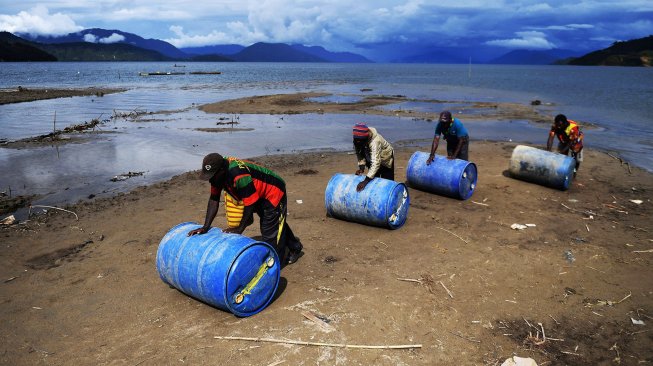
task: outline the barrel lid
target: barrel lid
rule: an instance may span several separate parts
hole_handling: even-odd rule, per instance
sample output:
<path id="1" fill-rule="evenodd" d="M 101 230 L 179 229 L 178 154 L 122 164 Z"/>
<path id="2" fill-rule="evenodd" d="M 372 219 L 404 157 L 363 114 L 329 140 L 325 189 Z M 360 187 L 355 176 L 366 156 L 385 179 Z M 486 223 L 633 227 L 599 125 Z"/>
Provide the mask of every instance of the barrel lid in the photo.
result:
<path id="1" fill-rule="evenodd" d="M 476 187 L 478 177 L 476 165 L 473 163 L 468 163 L 462 173 L 460 178 L 459 189 L 459 197 L 464 200 L 465 200 L 471 197 Z"/>
<path id="2" fill-rule="evenodd" d="M 249 316 L 257 313 L 265 308 L 272 299 L 276 291 L 280 277 L 280 262 L 277 254 L 273 247 L 264 242 L 255 242 L 243 249 L 234 260 L 225 279 L 226 283 L 225 302 L 231 311 L 238 316 Z"/>
<path id="3" fill-rule="evenodd" d="M 388 206 L 388 224 L 391 229 L 397 229 L 404 225 L 406 221 L 408 213 L 408 209 L 410 204 L 410 199 L 408 191 L 406 187 L 403 183 L 399 183 L 391 190 Z"/>

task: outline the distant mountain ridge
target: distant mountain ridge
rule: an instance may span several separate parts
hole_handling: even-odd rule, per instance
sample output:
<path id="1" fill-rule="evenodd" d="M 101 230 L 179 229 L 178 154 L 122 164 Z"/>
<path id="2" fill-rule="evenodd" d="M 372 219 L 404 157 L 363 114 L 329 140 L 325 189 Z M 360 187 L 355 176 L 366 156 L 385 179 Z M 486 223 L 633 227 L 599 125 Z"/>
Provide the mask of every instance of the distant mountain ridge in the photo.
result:
<path id="1" fill-rule="evenodd" d="M 143 61 L 162 60 L 213 61 L 270 62 L 372 62 L 363 56 L 347 52 L 331 52 L 319 46 L 290 45 L 281 43 L 266 43 L 260 42 L 247 47 L 236 45 L 219 45 L 179 49 L 167 42 L 155 39 L 146 39 L 137 35 L 117 30 L 111 30 L 96 28 L 92 28 L 58 37 L 31 36 L 27 34 L 19 34 L 21 38 L 44 45 L 43 47 L 51 51 L 63 48 L 70 50 L 74 47 L 62 45 L 78 43 L 74 48 L 85 53 L 85 57 L 75 57 L 70 51 L 56 51 L 60 61 L 82 60 L 87 61 L 104 61 L 112 59 L 105 54 L 101 54 L 95 59 L 91 56 L 92 52 L 100 52 L 104 48 L 110 49 L 112 45 L 125 44 L 160 53 L 164 57 L 158 57 L 146 51 Z M 85 51 L 83 44 L 96 45 L 90 46 Z M 126 51 L 125 47 L 119 46 L 120 51 Z M 124 61 L 128 59 L 115 58 L 119 61 Z M 128 60 L 133 60 L 133 56 L 129 56 Z"/>
<path id="2" fill-rule="evenodd" d="M 146 39 L 134 34 L 115 30 L 111 30 L 96 28 L 92 28 L 58 37 L 46 37 L 42 36 L 32 37 L 28 35 L 18 34 L 23 38 L 35 42 L 46 44 L 77 43 L 100 44 L 117 44 L 122 43 L 149 50 L 158 52 L 167 57 L 173 59 L 186 59 L 190 57 L 172 45 L 167 42 L 155 39 Z M 122 36 L 122 40 L 113 41 L 111 37 L 118 39 Z M 88 39 L 94 39 L 94 42 L 89 42 Z M 102 43 L 103 40 L 108 41 L 108 43 Z"/>
<path id="3" fill-rule="evenodd" d="M 293 44 L 290 46 L 299 51 L 314 55 L 329 62 L 336 62 L 359 63 L 371 63 L 372 61 L 368 59 L 363 56 L 353 53 L 349 52 L 335 52 L 329 51 L 320 46 L 306 46 L 297 44 Z"/>
<path id="4" fill-rule="evenodd" d="M 188 47 L 180 48 L 181 51 L 189 55 L 215 55 L 228 56 L 239 52 L 245 48 L 245 46 L 238 45 L 234 44 L 230 44 L 226 45 L 217 45 L 197 47 Z"/>
<path id="5" fill-rule="evenodd" d="M 579 53 L 573 51 L 560 49 L 554 49 L 550 50 L 514 50 L 494 59 L 491 60 L 487 63 L 494 64 L 532 65 L 548 65 L 557 63 L 559 60 L 579 56 Z"/>
<path id="6" fill-rule="evenodd" d="M 231 56 L 230 57 L 237 61 L 244 62 L 326 62 L 326 60 L 316 56 L 297 50 L 289 45 L 281 43 L 266 43 L 260 42 L 252 45 Z"/>
<path id="7" fill-rule="evenodd" d="M 335 52 L 329 51 L 320 46 L 306 46 L 297 44 L 273 43 L 260 42 L 247 47 L 236 45 L 217 45 L 179 49 L 167 42 L 155 39 L 146 39 L 137 35 L 117 30 L 92 28 L 62 36 L 52 37 L 23 35 L 19 37 L 7 32 L 0 39 L 0 61 L 189 61 L 222 62 L 236 61 L 245 62 L 352 62 L 359 63 L 374 62 L 361 55 L 348 52 Z M 606 49 L 595 51 L 576 58 L 577 52 L 566 50 L 535 51 L 531 50 L 515 50 L 489 60 L 481 55 L 475 59 L 475 63 L 510 64 L 560 64 L 585 65 L 651 66 L 653 58 L 653 35 L 644 38 L 616 43 Z M 388 48 L 388 54 L 403 54 L 407 56 L 396 59 L 389 59 L 389 62 L 414 63 L 444 63 L 457 64 L 471 62 L 471 56 L 477 49 L 471 49 L 447 47 L 431 47 L 417 44 L 405 46 L 393 52 Z M 493 56 L 498 54 L 495 50 L 490 52 Z"/>

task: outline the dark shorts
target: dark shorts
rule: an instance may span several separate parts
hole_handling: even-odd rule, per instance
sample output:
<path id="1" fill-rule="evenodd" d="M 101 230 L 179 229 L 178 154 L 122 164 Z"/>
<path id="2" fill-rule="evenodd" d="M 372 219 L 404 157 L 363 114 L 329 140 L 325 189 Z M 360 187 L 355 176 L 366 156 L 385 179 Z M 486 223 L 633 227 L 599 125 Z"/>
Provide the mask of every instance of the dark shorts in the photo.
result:
<path id="1" fill-rule="evenodd" d="M 284 263 L 287 256 L 287 250 L 292 251 L 302 250 L 302 246 L 300 242 L 294 235 L 287 222 L 287 199 L 285 194 L 278 206 L 274 207 L 270 202 L 263 200 L 257 207 L 256 212 L 260 219 L 260 229 L 263 241 L 271 245 L 277 250 L 280 260 Z"/>
<path id="2" fill-rule="evenodd" d="M 457 156 L 454 156 L 454 158 L 469 161 L 468 153 L 469 141 L 468 139 L 468 141 L 464 143 L 459 152 Z M 449 139 L 451 140 L 447 140 L 447 154 L 448 156 L 452 156 L 454 154 L 456 147 L 458 143 L 458 139 Z"/>

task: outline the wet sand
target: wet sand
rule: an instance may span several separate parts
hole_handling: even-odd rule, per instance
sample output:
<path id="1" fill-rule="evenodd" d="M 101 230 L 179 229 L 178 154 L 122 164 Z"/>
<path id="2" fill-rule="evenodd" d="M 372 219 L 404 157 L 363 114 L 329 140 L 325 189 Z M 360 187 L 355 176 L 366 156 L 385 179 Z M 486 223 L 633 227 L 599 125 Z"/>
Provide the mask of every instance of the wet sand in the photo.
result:
<path id="1" fill-rule="evenodd" d="M 16 87 L 16 89 L 4 89 L 0 90 L 0 105 L 5 104 L 27 102 L 39 100 L 79 96 L 89 96 L 94 95 L 98 97 L 101 97 L 106 94 L 126 91 L 122 89 L 96 88 L 76 89 L 49 89 Z"/>
<path id="2" fill-rule="evenodd" d="M 297 263 L 284 268 L 278 295 L 269 307 L 253 317 L 241 319 L 197 301 L 165 285 L 157 275 L 155 261 L 158 244 L 170 228 L 182 222 L 203 220 L 210 187 L 193 172 L 125 194 L 66 207 L 71 213 L 53 209 L 25 224 L 0 227 L 0 278 L 1 364 L 22 365 L 55 364 L 104 365 L 219 364 L 257 365 L 286 364 L 435 365 L 499 364 L 512 355 L 534 358 L 539 365 L 576 365 L 653 362 L 653 293 L 652 174 L 624 164 L 605 153 L 588 149 L 581 169 L 570 190 L 564 192 L 509 178 L 506 172 L 514 144 L 471 141 L 470 158 L 479 168 L 478 186 L 470 200 L 462 201 L 410 189 L 411 203 L 407 224 L 393 231 L 325 217 L 324 192 L 329 178 L 337 172 L 352 173 L 356 168 L 355 158 L 347 153 L 317 153 L 261 157 L 256 160 L 278 172 L 286 180 L 289 199 L 288 222 L 304 244 L 305 254 Z M 412 350 L 374 349 L 370 350 L 303 346 L 215 339 L 214 336 L 241 336 L 356 345 L 422 345 Z M 414 148 L 398 147 L 395 177 L 404 181 L 406 164 Z M 326 320 L 335 329 L 328 332 L 302 315 L 306 310 Z M 243 234 L 258 237 L 258 218 Z M 213 226 L 226 227 L 222 205 Z M 513 223 L 536 225 L 523 230 L 510 229 Z"/>

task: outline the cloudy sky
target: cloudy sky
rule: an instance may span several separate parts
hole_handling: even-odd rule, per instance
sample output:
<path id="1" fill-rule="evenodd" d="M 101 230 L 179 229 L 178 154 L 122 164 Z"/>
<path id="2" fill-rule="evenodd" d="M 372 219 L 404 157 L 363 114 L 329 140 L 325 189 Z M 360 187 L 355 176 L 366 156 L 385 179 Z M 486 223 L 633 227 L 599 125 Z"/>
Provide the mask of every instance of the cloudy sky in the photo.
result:
<path id="1" fill-rule="evenodd" d="M 410 47 L 416 44 L 444 47 L 548 50 L 556 48 L 592 51 L 609 46 L 613 41 L 640 38 L 653 34 L 653 0 L 583 0 L 577 1 L 483 0 L 295 0 L 211 0 L 0 0 L 0 30 L 38 35 L 61 35 L 88 28 L 115 29 L 145 37 L 164 40 L 178 47 L 186 47 L 221 44 L 238 44 L 247 46 L 259 41 L 320 45 L 332 51 L 350 51 L 364 54 L 373 49 Z"/>

